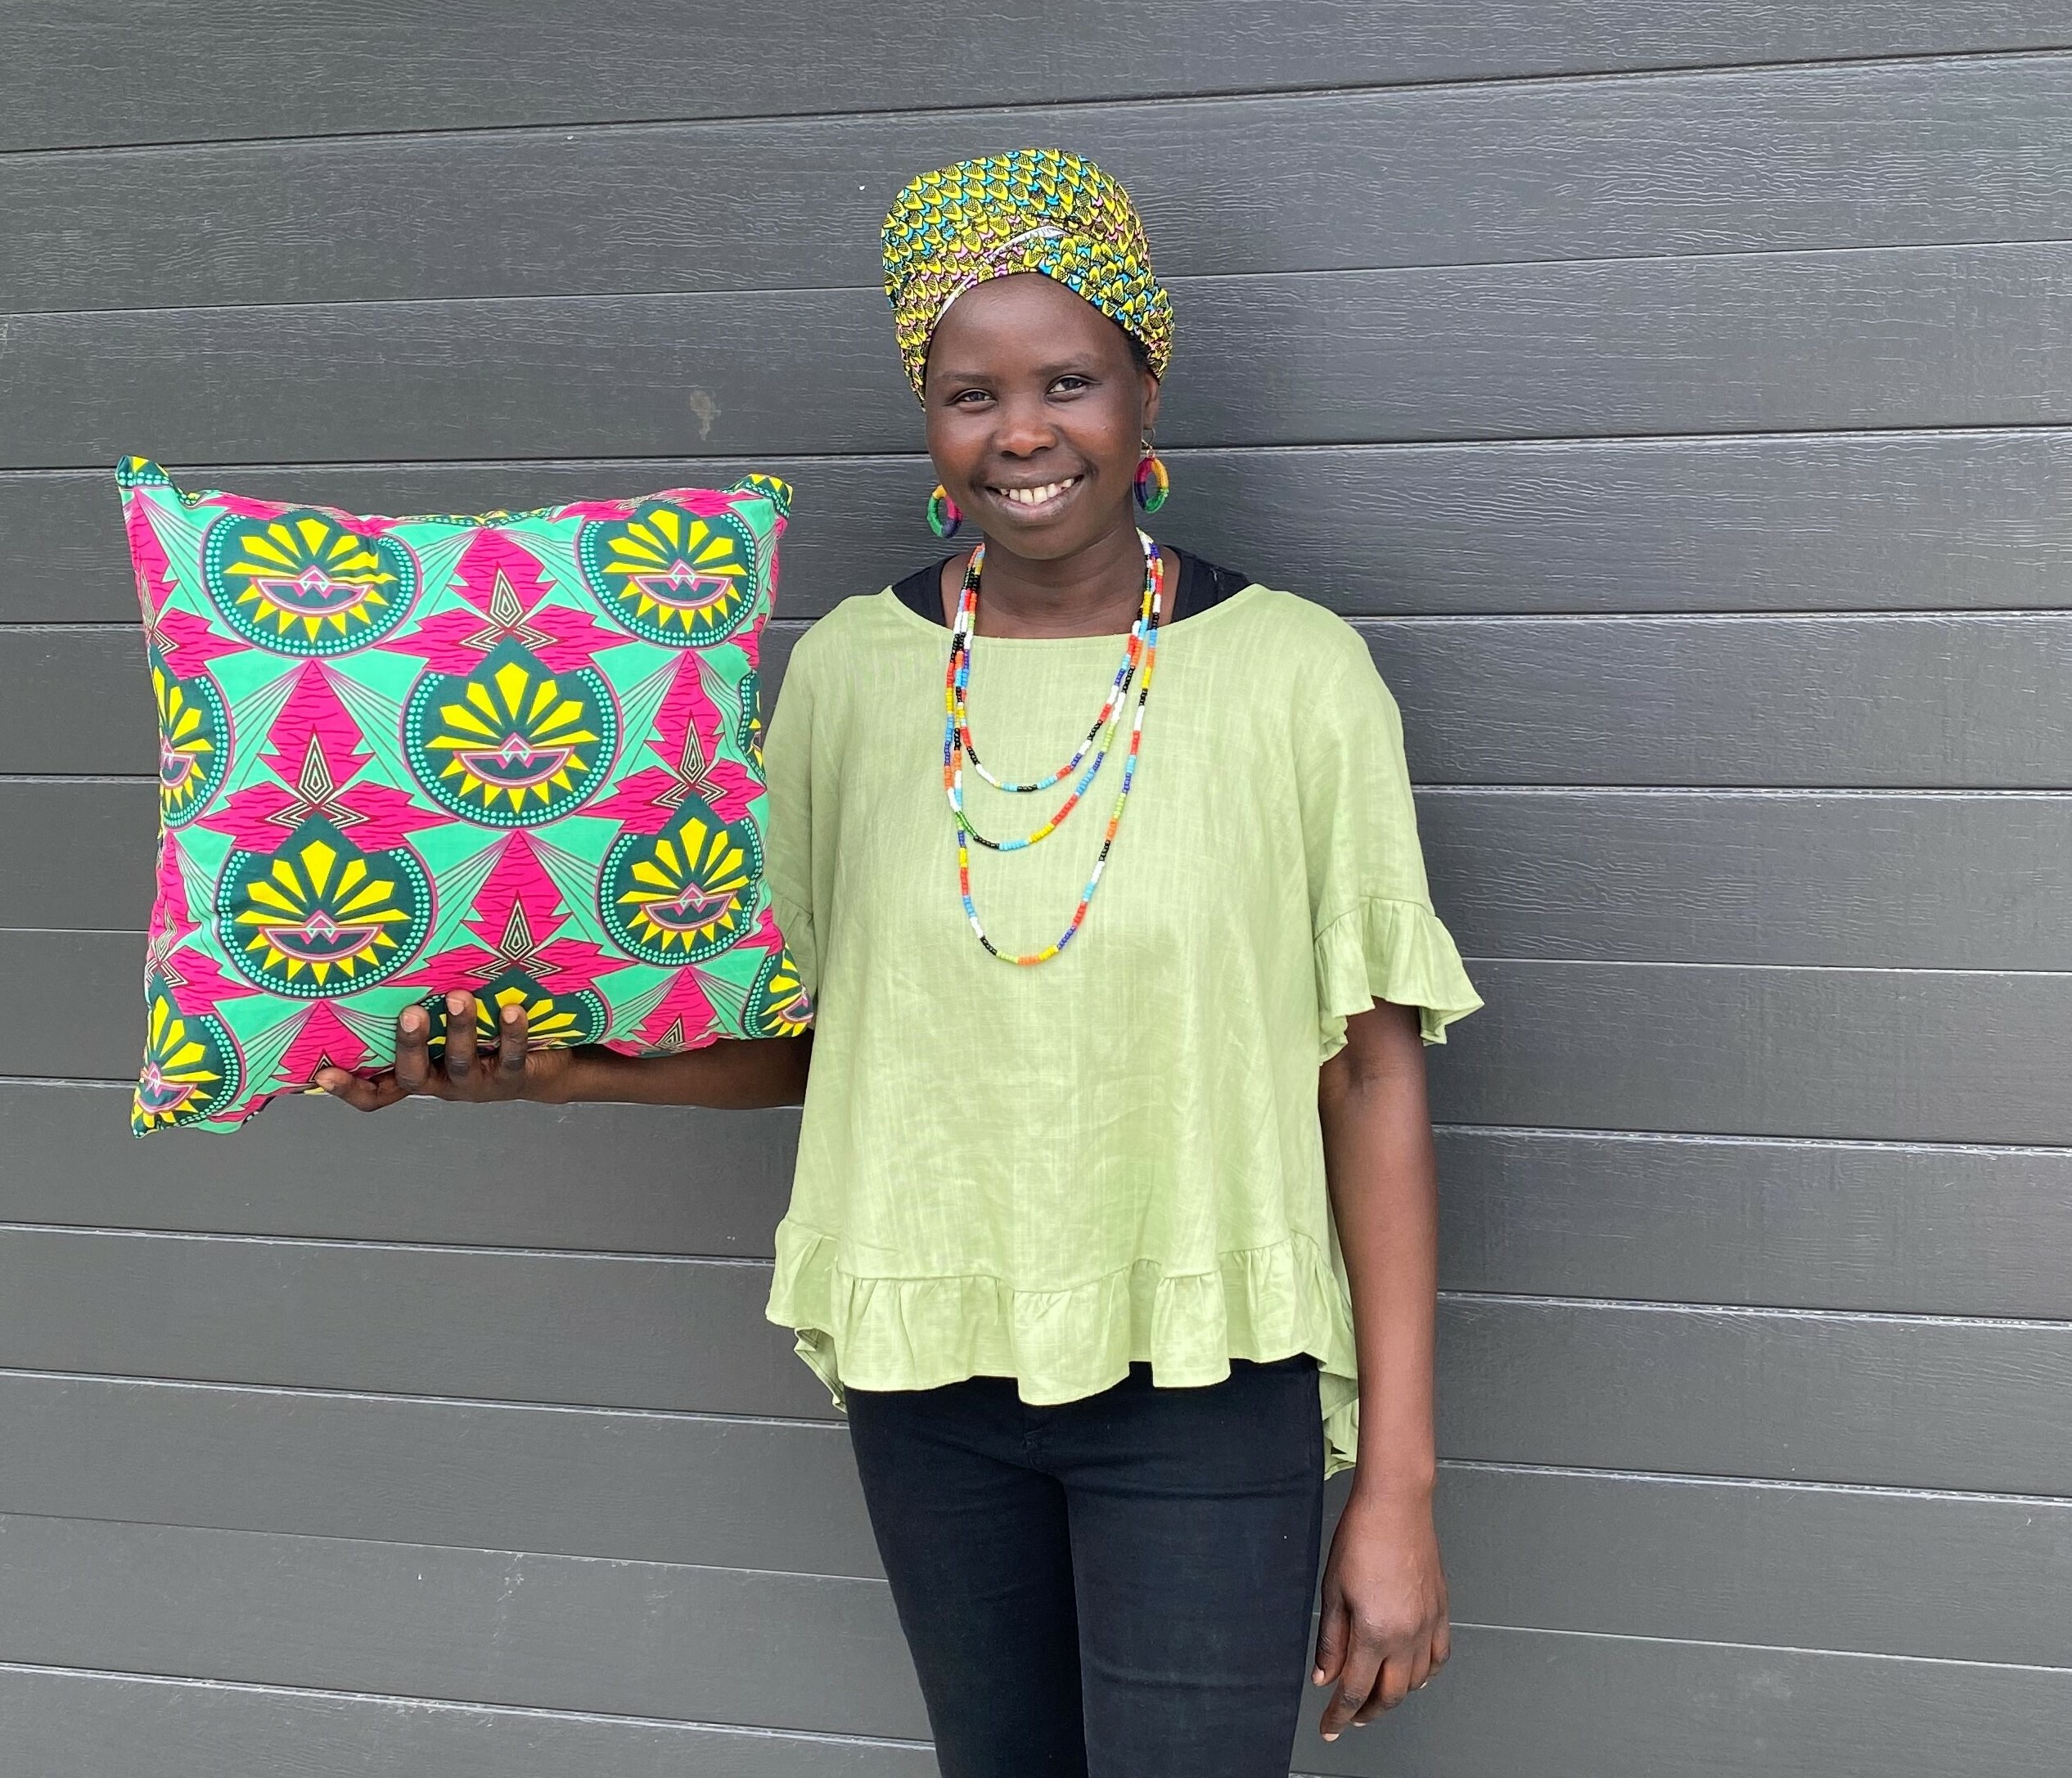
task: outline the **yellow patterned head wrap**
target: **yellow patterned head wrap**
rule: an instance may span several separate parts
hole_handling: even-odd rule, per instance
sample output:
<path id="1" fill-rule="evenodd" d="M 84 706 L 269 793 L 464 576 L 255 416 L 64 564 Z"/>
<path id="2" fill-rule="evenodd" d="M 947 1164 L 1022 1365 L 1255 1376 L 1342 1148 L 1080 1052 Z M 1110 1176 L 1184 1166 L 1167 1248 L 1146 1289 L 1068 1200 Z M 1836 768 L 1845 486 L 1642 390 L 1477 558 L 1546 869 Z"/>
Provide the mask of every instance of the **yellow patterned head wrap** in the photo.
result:
<path id="1" fill-rule="evenodd" d="M 930 338 L 953 300 L 979 282 L 1013 272 L 1038 272 L 1063 284 L 1119 324 L 1142 345 L 1154 374 L 1163 377 L 1170 356 L 1173 318 L 1169 296 L 1154 275 L 1142 222 L 1125 190 L 1092 162 L 1061 150 L 1028 149 L 967 160 L 912 180 L 894 201 L 883 230 L 885 286 L 906 368 L 917 395 L 922 393 Z"/>

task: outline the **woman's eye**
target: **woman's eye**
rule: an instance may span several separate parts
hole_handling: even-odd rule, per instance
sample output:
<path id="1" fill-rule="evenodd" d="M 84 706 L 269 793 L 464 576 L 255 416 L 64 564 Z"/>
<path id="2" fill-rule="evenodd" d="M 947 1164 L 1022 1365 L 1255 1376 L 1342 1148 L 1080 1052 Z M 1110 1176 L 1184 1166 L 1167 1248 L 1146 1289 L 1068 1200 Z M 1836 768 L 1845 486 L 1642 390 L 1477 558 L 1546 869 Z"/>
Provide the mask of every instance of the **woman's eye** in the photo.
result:
<path id="1" fill-rule="evenodd" d="M 1056 379 L 1052 385 L 1053 391 L 1065 393 L 1074 393 L 1090 385 L 1090 379 L 1075 375 L 1067 375 Z"/>
<path id="2" fill-rule="evenodd" d="M 989 393 L 982 389 L 971 389 L 961 391 L 952 398 L 952 405 L 971 405 L 989 399 Z"/>

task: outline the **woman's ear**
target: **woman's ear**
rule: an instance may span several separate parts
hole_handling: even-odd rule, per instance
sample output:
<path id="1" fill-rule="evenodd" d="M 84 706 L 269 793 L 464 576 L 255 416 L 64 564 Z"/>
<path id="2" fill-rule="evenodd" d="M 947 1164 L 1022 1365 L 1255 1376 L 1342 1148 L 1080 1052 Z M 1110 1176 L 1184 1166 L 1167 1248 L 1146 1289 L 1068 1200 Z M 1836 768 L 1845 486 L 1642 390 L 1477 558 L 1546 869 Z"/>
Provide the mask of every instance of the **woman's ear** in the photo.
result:
<path id="1" fill-rule="evenodd" d="M 1146 436 L 1150 435 L 1158 416 L 1160 393 L 1160 379 L 1153 373 L 1146 369 L 1141 373 L 1144 387 L 1142 416 L 1143 431 Z"/>

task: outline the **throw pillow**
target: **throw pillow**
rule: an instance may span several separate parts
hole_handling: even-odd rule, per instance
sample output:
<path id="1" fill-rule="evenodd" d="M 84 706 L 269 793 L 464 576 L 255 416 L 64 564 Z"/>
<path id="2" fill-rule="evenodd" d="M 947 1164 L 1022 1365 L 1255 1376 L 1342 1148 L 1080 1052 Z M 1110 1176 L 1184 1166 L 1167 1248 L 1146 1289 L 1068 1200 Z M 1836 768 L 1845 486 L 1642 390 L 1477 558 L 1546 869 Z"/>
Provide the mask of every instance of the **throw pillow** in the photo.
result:
<path id="1" fill-rule="evenodd" d="M 328 1065 L 372 1074 L 390 1064 L 398 1013 L 421 1003 L 442 1048 L 445 993 L 473 991 L 486 1037 L 504 1004 L 525 1004 L 534 1042 L 651 1054 L 802 1030 L 811 1015 L 764 889 L 758 657 L 791 492 L 775 478 L 514 512 L 390 518 L 177 488 L 155 464 L 132 457 L 118 467 L 160 735 L 159 863 L 145 970 L 146 1048 L 132 1111 L 137 1134 L 181 1126 L 228 1131 Z"/>

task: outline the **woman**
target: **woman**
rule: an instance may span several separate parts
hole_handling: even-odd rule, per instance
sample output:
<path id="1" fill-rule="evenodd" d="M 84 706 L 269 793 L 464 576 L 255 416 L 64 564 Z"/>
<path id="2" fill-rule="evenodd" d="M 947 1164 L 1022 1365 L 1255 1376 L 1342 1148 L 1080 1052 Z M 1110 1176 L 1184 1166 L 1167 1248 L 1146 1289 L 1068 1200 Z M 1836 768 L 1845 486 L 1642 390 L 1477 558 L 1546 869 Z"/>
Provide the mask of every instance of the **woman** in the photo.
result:
<path id="1" fill-rule="evenodd" d="M 832 612 L 796 648 L 768 731 L 768 884 L 817 1013 L 811 1034 L 650 1059 L 530 1049 L 519 1008 L 481 1054 L 468 996 L 449 997 L 453 1042 L 435 1072 L 421 1011 L 403 1015 L 393 1075 L 370 1083 L 330 1070 L 320 1084 L 367 1110 L 410 1095 L 755 1107 L 804 1101 L 800 1152 L 768 1308 L 847 1410 L 871 1519 L 950 1777 L 1279 1778 L 1287 1771 L 1308 1648 L 1325 1474 L 1358 1462 L 1331 1552 L 1311 1677 L 1333 1688 L 1321 1725 L 1328 1740 L 1421 1687 L 1448 1656 L 1446 1595 L 1432 1519 L 1435 1192 L 1421 1046 L 1480 1003 L 1428 899 L 1394 707 L 1357 633 L 1325 610 L 1144 538 L 1132 501 L 1156 510 L 1164 474 L 1151 448 L 1172 320 L 1127 195 L 1088 162 L 1033 150 L 962 164 L 910 184 L 885 225 L 887 287 L 939 482 L 930 512 L 943 533 L 970 513 L 984 544 Z"/>

